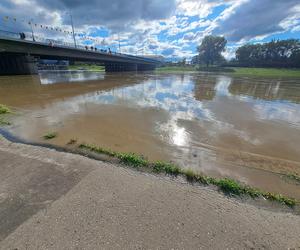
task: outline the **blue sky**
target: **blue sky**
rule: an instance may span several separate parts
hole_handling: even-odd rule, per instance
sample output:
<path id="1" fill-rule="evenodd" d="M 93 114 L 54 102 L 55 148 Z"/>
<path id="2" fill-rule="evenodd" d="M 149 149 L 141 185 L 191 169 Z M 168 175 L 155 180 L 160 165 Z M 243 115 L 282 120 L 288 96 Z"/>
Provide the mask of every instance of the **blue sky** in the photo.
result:
<path id="1" fill-rule="evenodd" d="M 118 50 L 120 39 L 121 52 L 135 54 L 153 54 L 162 55 L 168 58 L 190 58 L 196 54 L 196 48 L 201 42 L 204 36 L 212 34 L 225 36 L 228 41 L 227 49 L 224 54 L 226 58 L 232 58 L 237 47 L 243 44 L 265 42 L 275 39 L 300 38 L 300 0 L 294 0 L 163 0 L 91 0 L 87 1 L 79 0 L 74 1 L 66 0 L 1 0 L 0 7 L 0 13 L 1 17 L 0 28 L 6 30 L 18 31 L 23 30 L 30 32 L 27 20 L 33 19 L 33 23 L 39 24 L 34 29 L 36 36 L 67 41 L 71 43 L 73 39 L 70 35 L 40 28 L 40 24 L 51 27 L 60 27 L 65 30 L 71 31 L 69 13 L 72 13 L 76 30 L 78 43 L 85 44 L 91 44 L 100 48 Z M 10 19 L 3 22 L 3 16 L 9 16 L 17 19 L 17 23 Z"/>

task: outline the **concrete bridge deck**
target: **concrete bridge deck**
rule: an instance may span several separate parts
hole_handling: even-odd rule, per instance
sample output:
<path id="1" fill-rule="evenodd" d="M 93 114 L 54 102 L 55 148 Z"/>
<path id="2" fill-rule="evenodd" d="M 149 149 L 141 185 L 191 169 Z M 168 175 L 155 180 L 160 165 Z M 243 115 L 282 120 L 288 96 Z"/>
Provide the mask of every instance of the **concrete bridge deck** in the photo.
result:
<path id="1" fill-rule="evenodd" d="M 119 71 L 138 71 L 153 70 L 156 66 L 160 64 L 160 61 L 148 58 L 117 53 L 110 53 L 99 50 L 88 50 L 83 47 L 74 48 L 60 45 L 47 44 L 39 42 L 30 41 L 12 38 L 0 37 L 0 75 L 9 74 L 33 74 L 37 72 L 35 60 L 40 59 L 61 60 L 102 63 L 101 64 L 105 65 L 106 71 L 110 72 Z"/>

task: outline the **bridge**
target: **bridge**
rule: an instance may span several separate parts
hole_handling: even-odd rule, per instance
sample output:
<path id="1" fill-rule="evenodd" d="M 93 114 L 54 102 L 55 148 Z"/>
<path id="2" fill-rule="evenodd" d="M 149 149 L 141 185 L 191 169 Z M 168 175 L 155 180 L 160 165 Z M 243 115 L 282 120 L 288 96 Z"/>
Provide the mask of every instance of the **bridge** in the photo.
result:
<path id="1" fill-rule="evenodd" d="M 50 43 L 31 41 L 8 37 L 4 37 L 0 36 L 0 75 L 11 75 L 38 74 L 37 63 L 40 59 L 59 60 L 65 60 L 74 62 L 78 61 L 83 62 L 91 62 L 98 63 L 105 66 L 105 71 L 108 72 L 137 71 L 144 71 L 153 70 L 162 62 L 157 60 L 149 58 L 118 53 L 101 50 L 91 49 L 87 47 L 80 46 L 74 47 L 66 46 L 50 42 Z"/>

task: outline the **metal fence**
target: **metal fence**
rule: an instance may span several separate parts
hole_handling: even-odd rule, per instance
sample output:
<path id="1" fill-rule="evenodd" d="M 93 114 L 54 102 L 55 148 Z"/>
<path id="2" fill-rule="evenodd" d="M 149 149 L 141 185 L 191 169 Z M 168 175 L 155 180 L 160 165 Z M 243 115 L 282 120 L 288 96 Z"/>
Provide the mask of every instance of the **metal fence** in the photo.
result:
<path id="1" fill-rule="evenodd" d="M 149 58 L 141 57 L 132 55 L 115 52 L 107 50 L 100 49 L 92 46 L 82 45 L 78 45 L 77 44 L 76 49 L 74 44 L 72 43 L 65 42 L 61 40 L 59 40 L 49 39 L 34 35 L 33 37 L 32 33 L 25 32 L 27 33 L 18 33 L 2 30 L 0 30 L 0 37 L 3 38 L 8 38 L 16 40 L 21 40 L 28 41 L 34 43 L 46 45 L 56 47 L 60 47 L 70 49 L 70 48 L 75 49 L 82 50 L 96 53 L 117 55 L 117 56 L 135 59 L 141 59 L 145 61 L 153 63 L 157 63 L 159 61 Z M 23 38 L 22 34 L 24 34 Z"/>

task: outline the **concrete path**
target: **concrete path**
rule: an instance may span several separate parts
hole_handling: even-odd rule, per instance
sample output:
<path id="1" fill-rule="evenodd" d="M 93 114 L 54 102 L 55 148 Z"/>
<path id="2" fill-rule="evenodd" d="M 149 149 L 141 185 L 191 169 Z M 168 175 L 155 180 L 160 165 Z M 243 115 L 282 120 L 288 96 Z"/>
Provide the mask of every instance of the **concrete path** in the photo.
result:
<path id="1" fill-rule="evenodd" d="M 279 212 L 273 212 L 227 198 L 215 191 L 149 175 L 71 154 L 58 152 L 49 149 L 12 143 L 0 138 L 0 249 L 102 249 L 294 249 L 300 249 L 300 216 Z"/>

